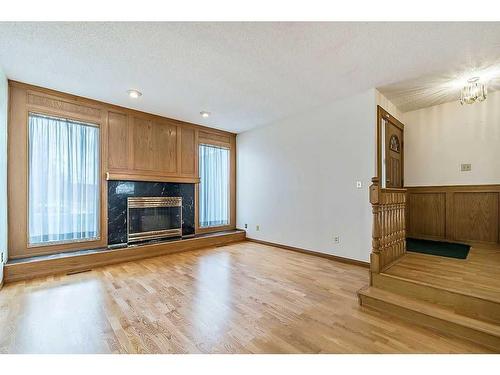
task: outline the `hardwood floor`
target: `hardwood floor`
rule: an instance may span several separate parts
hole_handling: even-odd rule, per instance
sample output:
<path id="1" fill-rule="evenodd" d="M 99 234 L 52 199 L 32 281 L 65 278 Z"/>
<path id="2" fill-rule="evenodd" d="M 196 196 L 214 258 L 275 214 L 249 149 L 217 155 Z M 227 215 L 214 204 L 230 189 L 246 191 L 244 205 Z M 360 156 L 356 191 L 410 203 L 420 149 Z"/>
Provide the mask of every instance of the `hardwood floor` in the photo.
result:
<path id="1" fill-rule="evenodd" d="M 63 276 L 54 276 L 8 284 L 0 292 L 0 352 L 5 353 L 367 353 L 431 352 L 454 353 L 489 352 L 484 347 L 408 323 L 359 306 L 356 291 L 368 283 L 368 269 L 251 242 L 242 242 L 225 246 L 174 254 L 99 268 L 89 272 Z"/>

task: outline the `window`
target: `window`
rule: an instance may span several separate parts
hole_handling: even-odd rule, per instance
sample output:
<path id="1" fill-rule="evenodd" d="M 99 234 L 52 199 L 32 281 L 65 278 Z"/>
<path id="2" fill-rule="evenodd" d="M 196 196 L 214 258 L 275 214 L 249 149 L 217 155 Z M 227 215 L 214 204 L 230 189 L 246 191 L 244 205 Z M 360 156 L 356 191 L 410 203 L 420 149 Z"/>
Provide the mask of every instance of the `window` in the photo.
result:
<path id="1" fill-rule="evenodd" d="M 96 125 L 59 118 L 30 113 L 29 118 L 29 236 L 29 245 L 33 246 L 50 245 L 55 243 L 94 240 L 99 238 L 99 212 L 100 208 L 99 197 L 99 129 Z"/>
<path id="2" fill-rule="evenodd" d="M 199 146 L 199 164 L 200 174 L 199 197 L 199 223 L 200 227 L 209 227 L 220 226 L 229 224 L 229 149 L 215 146 L 203 144 Z"/>

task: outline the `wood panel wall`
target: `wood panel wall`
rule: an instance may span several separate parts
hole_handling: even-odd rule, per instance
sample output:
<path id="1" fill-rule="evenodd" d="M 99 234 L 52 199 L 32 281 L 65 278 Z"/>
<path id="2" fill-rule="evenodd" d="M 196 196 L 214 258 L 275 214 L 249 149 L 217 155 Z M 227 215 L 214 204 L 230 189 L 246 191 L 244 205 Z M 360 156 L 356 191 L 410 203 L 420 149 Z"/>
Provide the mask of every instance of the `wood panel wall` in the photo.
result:
<path id="1" fill-rule="evenodd" d="M 474 244 L 490 244 L 494 245 L 500 243 L 500 185 L 468 185 L 466 186 L 441 186 L 407 187 L 407 237 L 424 239 L 441 240 Z"/>
<path id="2" fill-rule="evenodd" d="M 19 258 L 66 251 L 104 247 L 107 245 L 107 180 L 114 179 L 127 180 L 199 183 L 198 164 L 198 144 L 205 143 L 226 147 L 231 150 L 230 195 L 230 224 L 222 227 L 199 229 L 197 225 L 198 201 L 198 193 L 195 197 L 195 222 L 198 233 L 221 230 L 234 229 L 236 220 L 236 135 L 231 133 L 117 106 L 60 92 L 9 80 L 8 163 L 8 242 L 10 258 Z M 98 241 L 79 242 L 37 247 L 29 247 L 27 242 L 28 232 L 28 147 L 28 112 L 52 115 L 96 124 L 100 128 L 101 150 L 101 210 L 100 237 Z"/>

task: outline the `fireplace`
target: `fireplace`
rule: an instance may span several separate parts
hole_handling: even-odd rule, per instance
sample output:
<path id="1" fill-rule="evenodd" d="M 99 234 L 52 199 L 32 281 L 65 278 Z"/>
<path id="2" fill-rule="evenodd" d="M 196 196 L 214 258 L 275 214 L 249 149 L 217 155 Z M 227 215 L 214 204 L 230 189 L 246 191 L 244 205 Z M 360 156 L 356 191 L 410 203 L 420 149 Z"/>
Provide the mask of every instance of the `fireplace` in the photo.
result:
<path id="1" fill-rule="evenodd" d="M 127 242 L 130 243 L 172 237 L 182 237 L 182 197 L 127 197 Z"/>

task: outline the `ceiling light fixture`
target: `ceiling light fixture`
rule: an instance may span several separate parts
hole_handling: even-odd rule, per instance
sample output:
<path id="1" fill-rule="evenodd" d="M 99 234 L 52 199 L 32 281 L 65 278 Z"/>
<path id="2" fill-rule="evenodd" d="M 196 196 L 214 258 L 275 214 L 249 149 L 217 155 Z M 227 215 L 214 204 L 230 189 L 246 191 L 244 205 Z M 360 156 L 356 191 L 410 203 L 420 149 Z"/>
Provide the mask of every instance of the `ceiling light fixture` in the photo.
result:
<path id="1" fill-rule="evenodd" d="M 136 99 L 142 96 L 142 93 L 140 91 L 133 89 L 129 90 L 127 92 L 130 98 Z"/>
<path id="2" fill-rule="evenodd" d="M 200 114 L 203 118 L 208 118 L 210 116 L 210 112 L 205 111 L 201 111 Z"/>
<path id="3" fill-rule="evenodd" d="M 462 88 L 461 92 L 460 103 L 461 105 L 468 104 L 473 104 L 477 102 L 481 102 L 485 100 L 487 96 L 487 88 L 485 84 L 480 82 L 479 77 L 474 77 L 467 80 L 467 84 Z"/>

